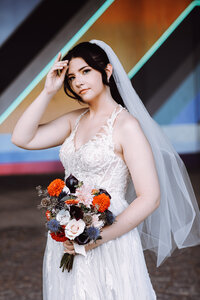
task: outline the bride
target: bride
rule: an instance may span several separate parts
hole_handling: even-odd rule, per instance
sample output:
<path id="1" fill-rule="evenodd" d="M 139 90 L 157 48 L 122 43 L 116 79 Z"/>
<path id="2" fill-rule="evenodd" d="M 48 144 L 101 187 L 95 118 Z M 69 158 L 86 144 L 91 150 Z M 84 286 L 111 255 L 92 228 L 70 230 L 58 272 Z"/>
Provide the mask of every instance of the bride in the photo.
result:
<path id="1" fill-rule="evenodd" d="M 173 232 L 175 222 L 163 224 L 161 220 L 165 221 L 168 217 L 165 207 L 168 203 L 163 190 L 163 174 L 157 164 L 159 143 L 157 139 L 156 147 L 148 132 L 148 119 L 144 122 L 141 116 L 142 109 L 138 109 L 139 101 L 132 109 L 125 97 L 130 96 L 129 102 L 136 99 L 136 94 L 126 76 L 124 71 L 111 48 L 103 42 L 95 40 L 78 44 L 61 60 L 60 52 L 47 76 L 44 88 L 40 94 L 26 110 L 16 124 L 12 136 L 12 142 L 21 148 L 30 149 L 44 149 L 61 145 L 60 152 L 60 158 L 65 170 L 65 179 L 71 173 L 83 182 L 99 186 L 106 189 L 111 195 L 111 210 L 116 216 L 116 222 L 102 229 L 102 239 L 92 244 L 85 245 L 86 256 L 76 253 L 73 242 L 57 243 L 48 235 L 43 264 L 43 296 L 45 300 L 57 299 L 65 300 L 96 299 L 129 300 L 157 299 L 150 280 L 143 253 L 143 249 L 151 249 L 158 255 L 157 266 L 174 250 L 175 246 L 169 243 L 168 235 L 162 236 L 162 230 Z M 40 124 L 41 119 L 52 98 L 64 84 L 66 94 L 82 103 L 87 104 L 87 108 L 80 108 L 67 113 L 48 123 Z M 69 273 L 60 271 L 59 264 L 63 251 L 75 255 L 73 269 Z M 192 226 L 200 215 L 194 198 L 187 206 L 196 209 L 195 220 L 191 218 Z M 168 192 L 172 195 L 171 202 L 173 207 L 173 196 L 178 195 L 179 187 L 174 186 L 175 192 Z M 184 179 L 188 189 L 190 183 L 187 174 Z M 193 243 L 198 243 L 197 238 L 193 234 Z M 177 246 L 181 246 L 182 241 L 179 237 L 179 245 L 175 236 Z M 161 134 L 156 127 L 156 138 Z M 171 162 L 173 151 L 172 146 L 166 143 L 171 149 Z M 152 125 L 157 126 L 149 116 Z M 166 168 L 165 179 L 169 175 Z M 177 204 L 174 214 L 179 209 Z M 181 229 L 185 220 L 180 223 Z M 165 163 L 164 158 L 159 164 Z M 173 176 L 173 170 L 169 176 Z M 188 231 L 183 238 L 184 241 Z"/>

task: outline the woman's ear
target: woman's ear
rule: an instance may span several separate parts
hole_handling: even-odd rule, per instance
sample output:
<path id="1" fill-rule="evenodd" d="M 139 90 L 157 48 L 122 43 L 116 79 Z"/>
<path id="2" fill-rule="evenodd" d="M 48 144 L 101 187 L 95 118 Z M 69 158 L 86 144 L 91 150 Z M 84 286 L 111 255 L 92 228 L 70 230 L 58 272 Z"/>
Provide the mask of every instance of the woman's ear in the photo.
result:
<path id="1" fill-rule="evenodd" d="M 112 74 L 112 69 L 113 69 L 111 64 L 109 63 L 108 63 L 105 69 L 107 75 L 107 79 L 109 82 L 110 77 Z"/>

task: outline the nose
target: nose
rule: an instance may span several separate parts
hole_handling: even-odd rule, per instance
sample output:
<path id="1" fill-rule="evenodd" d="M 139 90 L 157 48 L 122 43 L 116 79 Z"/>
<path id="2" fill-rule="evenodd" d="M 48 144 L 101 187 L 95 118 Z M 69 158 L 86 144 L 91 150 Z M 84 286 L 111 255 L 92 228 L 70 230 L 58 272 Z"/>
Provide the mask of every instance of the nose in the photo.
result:
<path id="1" fill-rule="evenodd" d="M 83 81 L 82 77 L 81 76 L 77 76 L 75 79 L 75 84 L 77 88 L 78 88 L 84 84 Z"/>

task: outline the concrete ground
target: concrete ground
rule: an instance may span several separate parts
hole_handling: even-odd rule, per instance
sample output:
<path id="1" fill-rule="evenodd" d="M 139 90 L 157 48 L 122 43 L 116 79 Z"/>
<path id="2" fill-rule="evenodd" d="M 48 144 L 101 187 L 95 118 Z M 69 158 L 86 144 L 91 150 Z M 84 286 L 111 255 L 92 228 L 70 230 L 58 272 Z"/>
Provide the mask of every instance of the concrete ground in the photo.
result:
<path id="1" fill-rule="evenodd" d="M 43 256 L 46 240 L 46 230 L 44 226 L 44 217 L 42 211 L 38 210 L 39 199 L 34 187 L 40 184 L 45 188 L 53 178 L 63 178 L 63 174 L 55 174 L 51 176 L 22 176 L 0 177 L 0 234 L 1 238 L 0 251 L 0 300 L 42 300 L 42 266 Z M 145 256 L 149 272 L 158 300 L 195 300 L 200 299 L 200 245 L 182 250 L 176 251 L 173 257 L 169 258 L 157 269 L 150 253 L 145 252 Z M 200 202 L 200 186 L 199 184 L 200 172 L 195 171 L 189 173 L 199 204 Z"/>

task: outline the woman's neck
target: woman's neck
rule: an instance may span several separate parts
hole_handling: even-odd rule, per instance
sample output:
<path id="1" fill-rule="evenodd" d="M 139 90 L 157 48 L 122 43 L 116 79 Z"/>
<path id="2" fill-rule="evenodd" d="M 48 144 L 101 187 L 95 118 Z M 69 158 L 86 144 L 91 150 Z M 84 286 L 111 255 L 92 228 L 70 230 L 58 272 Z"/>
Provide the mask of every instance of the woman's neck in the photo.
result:
<path id="1" fill-rule="evenodd" d="M 90 119 L 96 118 L 98 116 L 102 116 L 109 115 L 118 104 L 112 97 L 110 93 L 110 90 L 107 91 L 109 92 L 103 93 L 99 96 L 101 97 L 96 98 L 88 104 L 89 108 L 88 117 Z"/>

